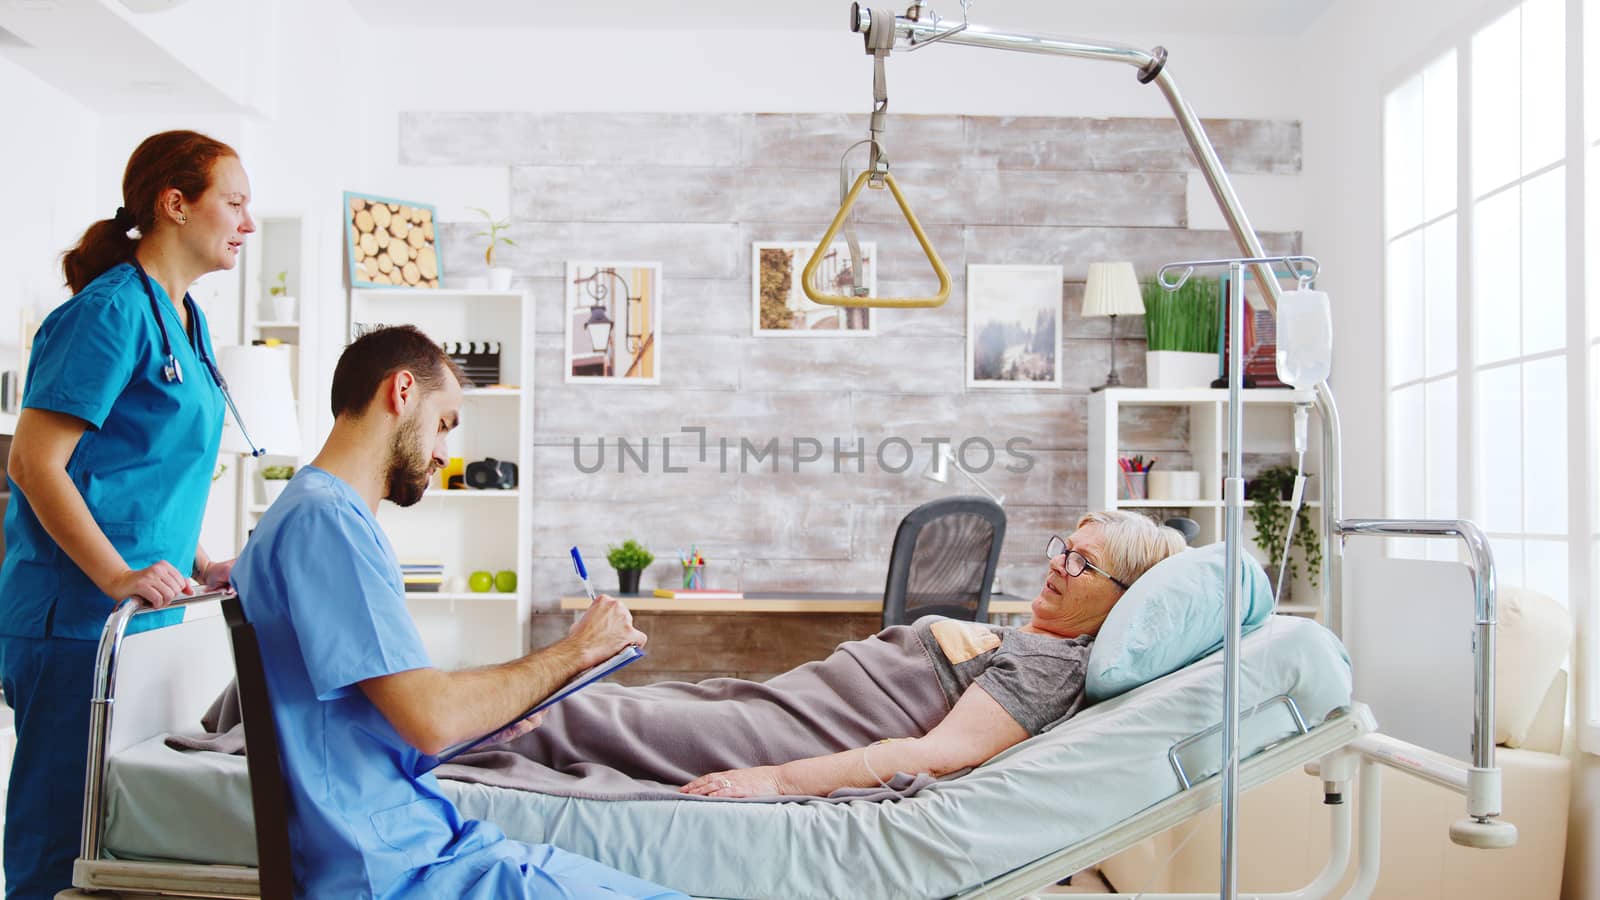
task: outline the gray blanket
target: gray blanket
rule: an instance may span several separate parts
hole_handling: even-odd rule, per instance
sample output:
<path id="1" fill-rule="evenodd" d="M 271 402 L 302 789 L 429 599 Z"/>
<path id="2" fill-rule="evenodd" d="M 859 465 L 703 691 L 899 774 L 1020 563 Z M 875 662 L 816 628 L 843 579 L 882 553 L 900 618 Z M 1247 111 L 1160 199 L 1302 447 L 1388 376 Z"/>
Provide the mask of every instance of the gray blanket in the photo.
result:
<path id="1" fill-rule="evenodd" d="M 866 640 L 844 643 L 825 660 L 806 664 L 763 683 L 723 677 L 698 683 L 660 683 L 641 687 L 595 684 L 551 708 L 541 728 L 504 745 L 467 754 L 434 770 L 438 777 L 553 795 L 605 800 L 698 799 L 677 792 L 678 787 L 707 772 L 781 763 L 862 746 L 884 738 L 922 736 L 943 719 L 950 709 L 921 641 L 910 627 L 896 626 Z M 236 700 L 225 693 L 202 724 L 212 734 L 168 737 L 169 747 L 243 753 Z M 838 790 L 826 800 L 883 799 L 910 796 L 934 781 L 928 776 L 899 774 L 884 788 Z M 820 799 L 804 797 L 770 797 L 767 802 Z"/>

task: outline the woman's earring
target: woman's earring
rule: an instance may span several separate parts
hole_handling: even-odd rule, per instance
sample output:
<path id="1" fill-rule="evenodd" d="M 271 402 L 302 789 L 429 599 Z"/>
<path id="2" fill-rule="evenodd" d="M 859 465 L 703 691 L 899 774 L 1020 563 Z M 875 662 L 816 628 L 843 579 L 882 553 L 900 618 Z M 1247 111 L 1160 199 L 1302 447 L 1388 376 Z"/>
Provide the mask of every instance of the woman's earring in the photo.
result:
<path id="1" fill-rule="evenodd" d="M 179 216 L 179 225 L 186 224 L 187 220 L 187 216 Z"/>

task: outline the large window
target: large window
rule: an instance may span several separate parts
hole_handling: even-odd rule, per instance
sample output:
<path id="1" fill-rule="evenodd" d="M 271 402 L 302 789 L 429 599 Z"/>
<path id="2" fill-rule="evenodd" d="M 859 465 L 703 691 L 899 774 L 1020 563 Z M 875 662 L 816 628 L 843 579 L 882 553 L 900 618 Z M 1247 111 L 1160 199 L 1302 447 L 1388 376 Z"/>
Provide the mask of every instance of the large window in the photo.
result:
<path id="1" fill-rule="evenodd" d="M 1450 518 L 1458 515 L 1457 436 L 1458 355 L 1457 348 L 1457 53 L 1451 50 L 1391 93 L 1385 103 L 1385 144 L 1388 329 L 1388 472 L 1408 474 L 1387 481 L 1387 505 L 1392 516 L 1414 518 Z M 1457 549 L 1444 543 L 1396 540 L 1391 552 L 1454 559 Z"/>
<path id="2" fill-rule="evenodd" d="M 1531 587 L 1567 603 L 1570 592 L 1567 329 L 1566 240 L 1566 136 L 1564 3 L 1560 0 L 1529 0 L 1473 35 L 1470 53 L 1470 147 L 1471 169 L 1473 418 L 1476 424 L 1473 516 L 1492 538 L 1499 577 L 1505 583 Z"/>
<path id="3" fill-rule="evenodd" d="M 1586 57 L 1596 57 L 1600 0 L 1527 0 L 1479 28 L 1390 91 L 1384 109 L 1388 459 L 1386 499 L 1390 516 L 1470 517 L 1489 533 L 1501 584 L 1529 586 L 1570 606 L 1588 628 L 1590 651 L 1597 651 L 1595 597 L 1600 594 L 1600 338 L 1596 330 L 1600 272 L 1587 272 L 1596 247 L 1600 206 L 1588 164 L 1600 164 L 1600 100 L 1593 89 L 1568 91 L 1569 78 L 1581 71 L 1586 86 L 1597 82 L 1580 59 L 1567 58 L 1568 21 L 1584 12 Z M 1589 664 L 1585 740 L 1587 749 L 1600 752 L 1600 665 Z M 1395 542 L 1391 554 L 1454 559 L 1458 550 L 1441 542 Z M 1569 401 L 1588 395 L 1587 421 L 1571 421 Z M 1570 210 L 1582 198 L 1586 213 Z"/>

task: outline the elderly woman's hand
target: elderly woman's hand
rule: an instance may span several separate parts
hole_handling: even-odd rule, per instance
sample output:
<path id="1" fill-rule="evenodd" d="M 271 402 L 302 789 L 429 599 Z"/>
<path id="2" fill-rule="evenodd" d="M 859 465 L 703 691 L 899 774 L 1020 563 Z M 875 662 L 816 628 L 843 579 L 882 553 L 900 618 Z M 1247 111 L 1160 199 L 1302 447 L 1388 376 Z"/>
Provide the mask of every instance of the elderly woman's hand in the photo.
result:
<path id="1" fill-rule="evenodd" d="M 780 777 L 779 768 L 773 765 L 753 768 L 717 772 L 705 775 L 680 788 L 680 792 L 710 797 L 733 798 L 774 796 L 786 793 Z"/>

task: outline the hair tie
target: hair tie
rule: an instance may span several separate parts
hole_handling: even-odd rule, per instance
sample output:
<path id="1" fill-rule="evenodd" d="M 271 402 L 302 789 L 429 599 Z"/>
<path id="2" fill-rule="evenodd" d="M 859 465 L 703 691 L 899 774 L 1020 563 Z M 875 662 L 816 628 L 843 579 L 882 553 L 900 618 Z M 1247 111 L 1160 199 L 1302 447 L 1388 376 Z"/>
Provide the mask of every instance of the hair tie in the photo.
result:
<path id="1" fill-rule="evenodd" d="M 112 221 L 117 227 L 123 231 L 131 230 L 136 224 L 135 217 L 123 207 L 119 206 L 117 209 Z"/>

